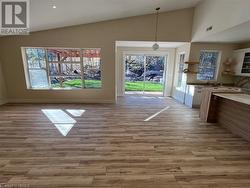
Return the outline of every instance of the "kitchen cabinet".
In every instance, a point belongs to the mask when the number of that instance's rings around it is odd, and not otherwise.
[[[215,94],[216,106],[216,113],[215,120],[218,124],[216,125],[222,126],[228,129],[234,134],[240,136],[249,141],[250,141],[250,129],[249,125],[250,117],[249,119],[250,109],[250,95],[239,93],[241,94],[232,93],[234,94],[224,94],[226,93],[218,94],[219,93]]]
[[[226,87],[220,86],[222,87],[207,87],[202,89],[201,96],[202,100],[201,102],[200,111],[199,115],[202,121],[207,122],[213,123],[215,122],[216,112],[215,110],[216,102],[217,101],[213,100],[212,95],[216,93],[240,93],[242,92],[241,88],[233,87]]]
[[[201,99],[202,95],[201,97],[202,88],[206,87],[202,85],[187,85],[185,95],[185,101],[184,99],[185,103],[184,104],[192,108],[195,108],[200,107],[201,101]]]
[[[242,49],[234,51],[233,58],[236,64],[235,65],[234,72],[235,70],[235,75],[244,76],[250,76],[250,48],[246,48],[248,49]]]

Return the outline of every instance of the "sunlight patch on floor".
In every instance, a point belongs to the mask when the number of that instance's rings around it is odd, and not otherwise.
[[[74,117],[81,117],[85,110],[81,109],[67,109],[66,112],[61,109],[42,109],[43,114],[49,119],[63,136],[67,136],[67,135],[77,122],[77,121],[70,116],[71,115]],[[66,113],[67,112],[69,113]]]
[[[157,116],[164,111],[165,111],[171,107],[169,106],[166,107],[152,115],[144,120],[145,121],[149,121]]]
[[[70,114],[75,117],[81,117],[82,115],[85,111],[86,110],[74,109],[66,109],[66,111]]]
[[[67,136],[67,135],[72,128],[73,128],[74,124],[54,124],[55,126],[63,136]]]

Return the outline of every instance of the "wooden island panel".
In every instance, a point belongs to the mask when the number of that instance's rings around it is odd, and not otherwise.
[[[217,123],[222,126],[228,129],[233,133],[240,136],[249,141],[250,141],[250,105],[225,98],[216,96],[216,102],[217,100],[216,106],[216,115]]]

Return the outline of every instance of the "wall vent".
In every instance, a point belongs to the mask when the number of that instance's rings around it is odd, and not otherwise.
[[[211,31],[213,28],[213,26],[209,26],[211,27],[206,28],[206,31]]]

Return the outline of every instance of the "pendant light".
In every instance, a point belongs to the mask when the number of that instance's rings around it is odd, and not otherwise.
[[[157,39],[158,35],[158,20],[160,7],[159,7],[155,9],[156,11],[156,18],[155,33],[155,42],[152,47],[154,51],[158,50],[159,48],[159,44],[157,43],[158,37]]]

